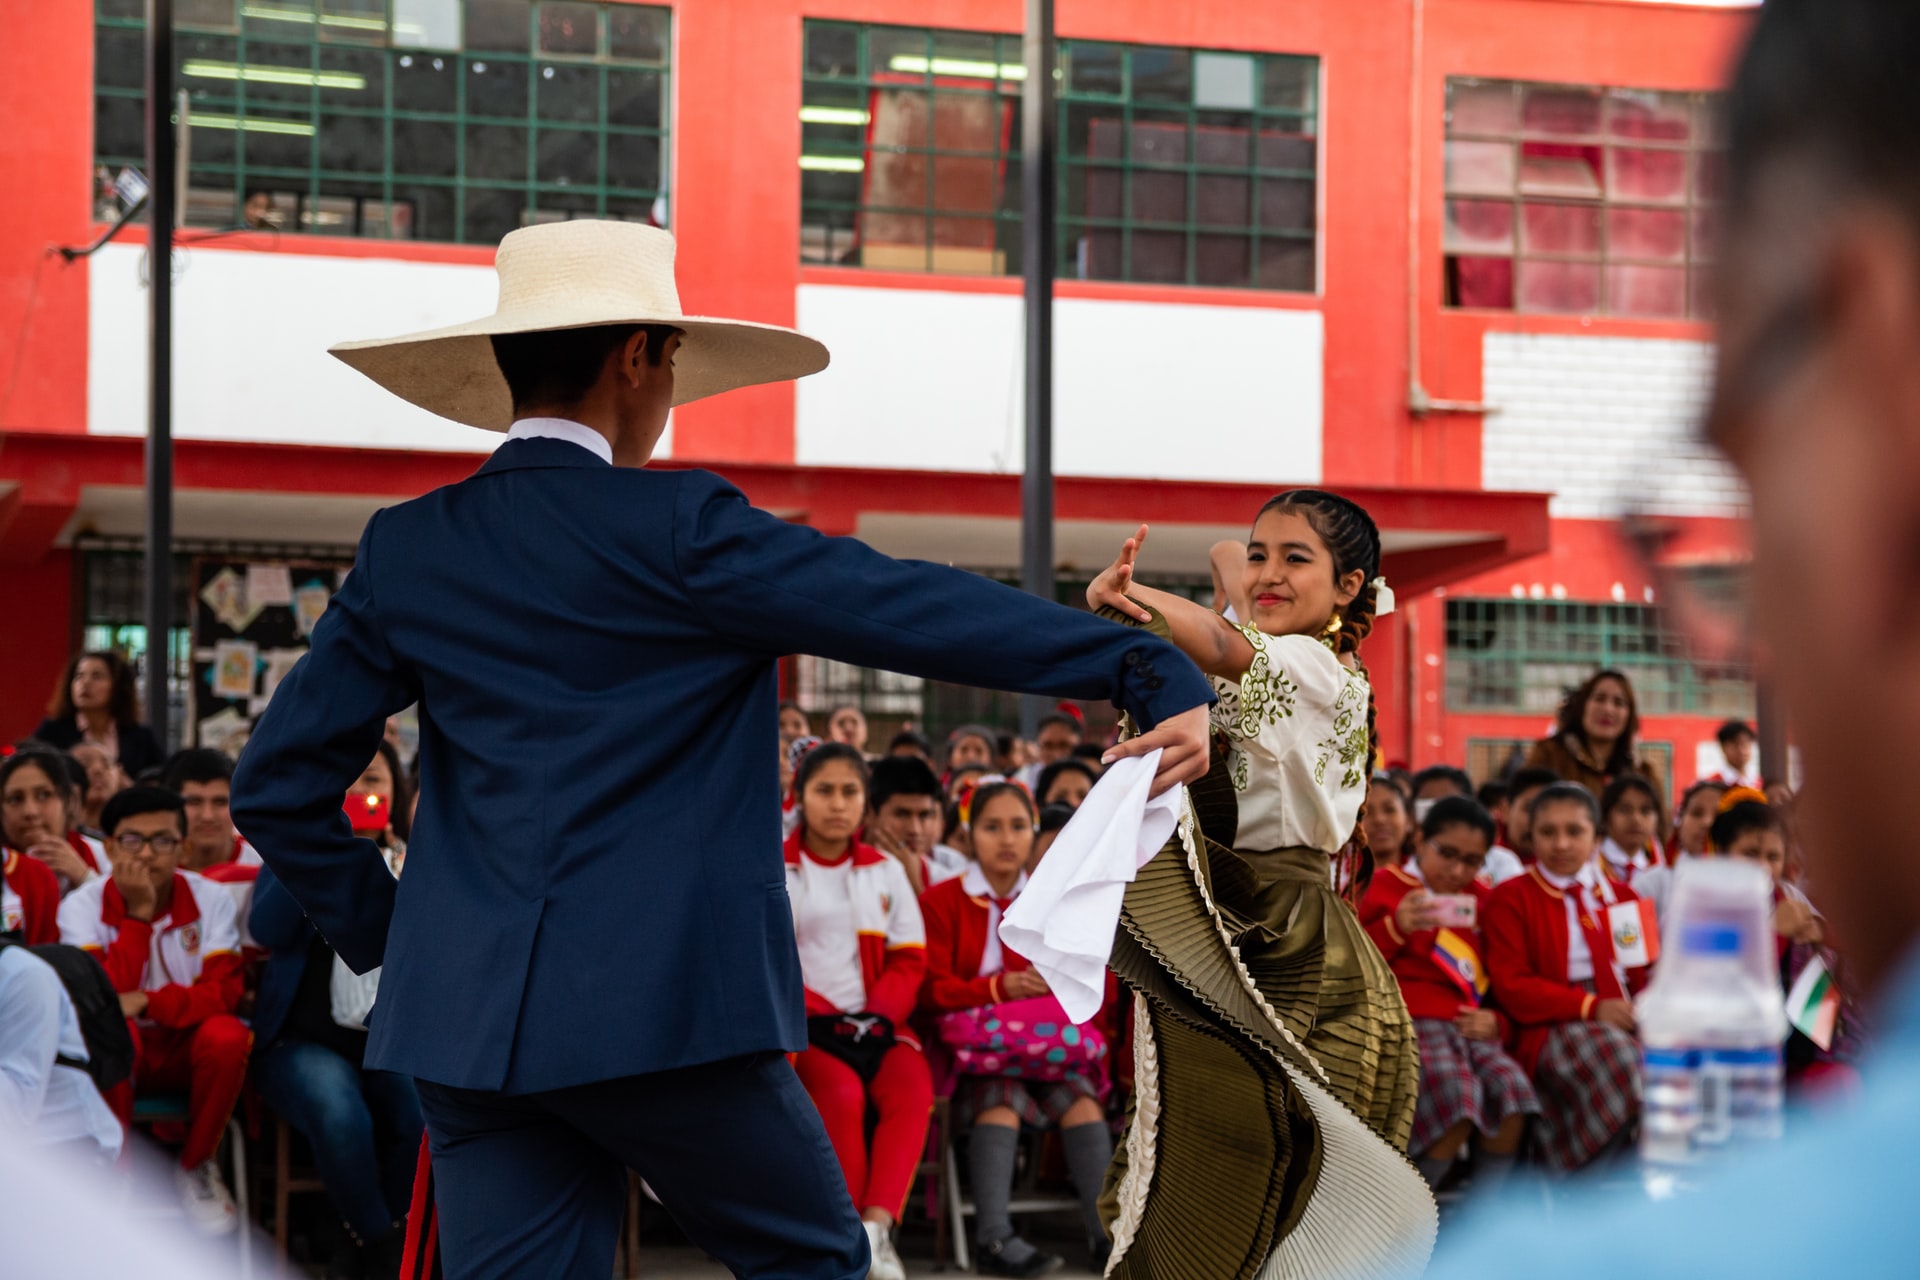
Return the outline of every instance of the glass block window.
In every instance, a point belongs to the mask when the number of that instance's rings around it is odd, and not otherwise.
[[[1619,669],[1631,679],[1641,715],[1694,714],[1724,718],[1753,715],[1753,679],[1750,667],[1737,663],[1710,663],[1693,658],[1683,635],[1667,627],[1657,607],[1640,604],[1459,598],[1447,600],[1447,707],[1454,711],[1521,712],[1552,716],[1565,694],[1601,667]]]
[[[1448,82],[1445,147],[1444,296],[1448,306],[1526,312],[1674,319],[1705,317],[1715,209],[1723,190],[1719,95],[1453,78]]]
[[[584,216],[665,222],[670,10],[664,7],[537,0],[176,0],[176,86],[188,90],[191,133],[186,225],[491,244],[522,225]],[[144,165],[142,0],[96,0],[96,162],[104,170]]]
[[[1313,58],[1062,40],[1059,109],[1060,272],[1063,277],[1310,291],[1317,287],[1318,60]],[[802,260],[881,269],[979,274],[1017,274],[1020,264],[1021,45],[1016,36],[808,21],[802,107]]]

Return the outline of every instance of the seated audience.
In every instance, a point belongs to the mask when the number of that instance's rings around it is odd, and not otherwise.
[[[1536,1127],[1544,1161],[1554,1172],[1573,1172],[1631,1146],[1639,1114],[1640,1058],[1632,999],[1648,979],[1647,967],[1626,968],[1616,957],[1611,907],[1636,902],[1633,890],[1604,876],[1596,865],[1598,808],[1591,793],[1576,783],[1556,783],[1533,797],[1529,817],[1536,862],[1526,874],[1496,888],[1489,898],[1484,928],[1487,966],[1493,997],[1514,1026],[1514,1056],[1531,1076],[1542,1110]]]
[[[175,753],[163,769],[162,786],[181,795],[188,821],[187,843],[181,862],[182,869],[215,879],[252,880],[262,865],[260,856],[235,828],[230,813],[232,762],[223,752],[206,748],[191,748]]]
[[[955,1131],[968,1133],[970,1182],[976,1207],[977,1272],[989,1275],[1035,1277],[1060,1267],[1062,1259],[1039,1250],[1016,1234],[1008,1211],[1016,1169],[1019,1129],[1059,1126],[1067,1165],[1081,1199],[1084,1226],[1097,1259],[1105,1256],[1106,1239],[1096,1207],[1113,1147],[1102,1103],[1105,1084],[1099,1073],[1062,1070],[1060,1079],[1036,1080],[975,1070],[961,1076],[953,1094]],[[976,860],[963,877],[929,889],[921,904],[927,932],[927,973],[920,1004],[929,1015],[941,1015],[1051,998],[1047,983],[1022,957],[1003,948],[998,933],[999,919],[1024,888],[1034,840],[1036,816],[1031,797],[1020,784],[1003,782],[982,787],[973,798],[970,825]],[[1035,1033],[1066,1036],[1076,1047],[1099,1030],[1072,1028],[1056,1003],[1045,1013],[1023,1004],[1011,1019],[1049,1018],[1034,1025]],[[970,1048],[975,1029],[993,1026],[990,1011],[984,1017],[959,1021]],[[988,1063],[967,1061],[960,1069],[986,1067]]]
[[[397,876],[404,862],[414,806],[408,783],[409,776],[401,766],[398,751],[390,743],[382,741],[363,773],[349,789],[347,797],[374,798],[386,801],[387,823],[380,827],[356,827],[356,831],[369,837],[379,846],[391,869]]]
[[[783,745],[781,756],[783,836],[790,836],[799,822],[798,789],[794,784],[799,765],[806,755],[822,744],[822,739],[809,735],[804,735]]]
[[[854,838],[867,812],[868,770],[858,750],[846,744],[828,743],[811,750],[798,765],[799,823],[785,845],[784,855],[808,1015],[810,1047],[796,1058],[795,1068],[822,1117],[854,1203],[867,1227],[875,1280],[905,1280],[890,1232],[904,1207],[926,1141],[933,1096],[928,1064],[907,1022],[915,1007],[926,965],[923,921],[902,864]]]
[[[118,654],[107,651],[88,651],[75,654],[68,662],[48,708],[48,716],[33,733],[34,738],[62,751],[84,742],[101,746],[129,777],[137,777],[143,770],[160,764],[164,755],[150,728],[139,722],[133,669]]]
[[[118,763],[105,748],[93,743],[81,742],[68,749],[67,755],[80,764],[86,775],[85,787],[79,799],[73,826],[85,834],[98,836],[101,811],[107,799],[131,783]]]
[[[1613,779],[1625,773],[1640,773],[1658,786],[1659,780],[1651,765],[1641,760],[1637,754],[1638,712],[1630,682],[1622,672],[1602,669],[1569,693],[1561,704],[1553,734],[1535,744],[1526,758],[1524,768],[1547,768],[1563,779],[1585,786],[1597,799]]]
[[[949,788],[953,774],[963,769],[970,768],[989,770],[994,768],[997,752],[996,736],[988,729],[975,725],[967,725],[956,729],[950,734],[946,744],[944,767]]]
[[[164,789],[135,786],[116,795],[102,812],[112,861],[110,875],[95,877],[68,895],[58,911],[62,941],[94,953],[105,968],[132,1023],[135,1063],[132,1078],[109,1092],[109,1101],[126,1124],[136,1095],[163,1091],[188,1093],[188,1120],[177,1179],[190,1222],[208,1233],[231,1231],[238,1222],[234,1205],[214,1157],[243,1084],[252,1036],[234,1013],[243,990],[238,930],[231,898],[200,876],[177,869],[185,844],[186,817],[180,797]]]
[[[1082,741],[1083,730],[1081,721],[1071,714],[1061,711],[1049,714],[1041,719],[1037,728],[1034,743],[1037,764],[1044,767],[1069,758]]]
[[[1036,837],[1028,866],[1029,873],[1036,868],[1058,836],[1072,819],[1076,810],[1064,804],[1050,804],[1042,807],[1039,812]]]
[[[1513,773],[1508,783],[1508,804],[1503,834],[1495,847],[1496,852],[1504,850],[1512,853],[1517,864],[1523,869],[1534,862],[1529,819],[1532,800],[1543,790],[1561,780],[1551,769],[1523,768]]]
[[[1831,950],[1824,920],[1803,892],[1786,878],[1788,832],[1784,815],[1749,788],[1733,788],[1727,791],[1725,808],[1715,816],[1710,833],[1711,855],[1747,859],[1765,868],[1773,882],[1775,952],[1783,994],[1791,990],[1803,971],[1818,958],[1834,974],[1840,998],[1831,1038],[1823,1047],[1797,1028],[1790,1030],[1784,1054],[1789,1085],[1823,1087],[1856,1085],[1858,1078],[1853,1065],[1862,1051],[1859,1014],[1850,996],[1841,987],[1842,965]]]
[[[58,878],[46,864],[18,849],[4,848],[0,853],[0,932],[30,946],[59,942],[57,914],[61,896]]]
[[[865,715],[857,706],[843,705],[830,712],[828,723],[828,740],[851,746],[857,751],[864,753],[869,739],[869,727]]]
[[[1647,867],[1634,878],[1633,886],[1638,896],[1653,903],[1657,914],[1664,923],[1666,905],[1676,868],[1688,859],[1708,855],[1711,827],[1720,810],[1720,800],[1728,791],[1728,786],[1717,779],[1701,779],[1690,786],[1681,798],[1674,824],[1672,855],[1665,864]]]
[[[942,789],[930,766],[912,756],[891,756],[875,761],[871,768],[870,816],[865,834],[877,848],[899,859],[918,892],[961,874],[969,866],[967,856],[940,841],[944,817]]]
[[[1375,863],[1376,872],[1401,865],[1409,856],[1414,846],[1414,831],[1407,794],[1398,781],[1381,772],[1372,779],[1362,814],[1362,828]]]
[[[1667,862],[1661,841],[1660,798],[1652,783],[1639,774],[1623,774],[1609,783],[1600,798],[1602,840],[1600,845],[1601,869],[1620,884],[1637,885],[1640,875]]]
[[[335,999],[334,979],[342,964],[271,870],[262,869],[255,887],[250,916],[252,936],[269,951],[252,1024],[258,1042],[253,1071],[256,1087],[271,1109],[307,1138],[330,1201],[348,1236],[333,1274],[391,1276],[397,1267],[423,1124],[417,1093],[409,1077],[362,1067],[367,1040],[363,1014]]]
[[[779,734],[783,747],[802,737],[812,736],[811,724],[807,715],[796,702],[789,700],[780,701],[778,713]]]
[[[894,735],[889,744],[888,755],[912,757],[920,760],[931,768],[933,760],[932,744],[923,734],[911,729],[903,729]]]
[[[1098,780],[1099,772],[1095,766],[1074,757],[1064,757],[1044,766],[1038,774],[1032,793],[1040,805],[1062,804],[1077,811]]]
[[[8,849],[22,852],[46,865],[56,876],[64,893],[108,871],[109,865],[104,844],[73,829],[76,795],[66,756],[40,748],[27,748],[0,761],[0,840]]]
[[[1723,758],[1723,767],[1710,778],[1727,786],[1761,787],[1760,776],[1754,767],[1757,744],[1757,735],[1753,727],[1745,721],[1733,719],[1722,724],[1716,732],[1716,741]]]
[[[1439,799],[1423,820],[1416,856],[1405,866],[1384,866],[1374,878],[1360,906],[1360,919],[1397,977],[1417,1032],[1421,1077],[1409,1150],[1429,1183],[1437,1189],[1472,1142],[1477,1154],[1475,1188],[1488,1192],[1505,1180],[1539,1103],[1526,1073],[1503,1048],[1510,1027],[1489,999],[1481,921],[1491,891],[1478,878],[1494,834],[1493,820],[1477,802],[1462,795]],[[1443,923],[1443,909],[1470,902],[1475,923]]]
[[[1474,790],[1471,777],[1462,770],[1450,765],[1438,764],[1421,770],[1413,776],[1409,789],[1412,821],[1416,824],[1423,823],[1426,814],[1439,799],[1454,795],[1472,797]]]
[[[88,1052],[74,1003],[54,967],[24,946],[0,946],[0,1136],[0,1140],[37,1149],[62,1149],[101,1163],[116,1159],[125,1139],[121,1123],[102,1097],[87,1069]]]

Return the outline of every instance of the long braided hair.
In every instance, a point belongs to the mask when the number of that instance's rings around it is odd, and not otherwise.
[[[1333,642],[1336,653],[1355,656],[1374,626],[1382,551],[1380,532],[1374,520],[1362,506],[1343,496],[1318,489],[1294,489],[1270,498],[1258,515],[1277,512],[1302,516],[1326,545],[1333,560],[1336,581],[1357,569],[1364,576],[1359,592],[1341,613],[1342,625]],[[1375,862],[1364,832],[1366,808],[1364,799],[1353,831],[1337,856],[1337,886],[1354,906],[1372,877]],[[1371,777],[1378,748],[1377,709],[1371,681],[1363,663],[1358,670],[1368,681],[1366,773]]]

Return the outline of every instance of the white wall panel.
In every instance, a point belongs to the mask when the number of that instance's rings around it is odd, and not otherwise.
[[[1318,311],[1065,299],[1056,303],[1056,469],[1063,474],[1161,478],[1313,482],[1321,475],[1323,325]],[[803,284],[797,294],[799,325],[834,352],[829,370],[799,383],[795,459],[803,463],[968,471],[1018,471],[1024,452],[1021,302],[1018,296]]]
[[[1743,512],[1747,494],[1729,463],[1696,434],[1714,358],[1711,344],[1685,340],[1489,333],[1483,338],[1483,398],[1500,410],[1484,419],[1483,482],[1486,489],[1551,492],[1553,516],[1607,519],[1629,510],[1681,516],[1726,516]]]

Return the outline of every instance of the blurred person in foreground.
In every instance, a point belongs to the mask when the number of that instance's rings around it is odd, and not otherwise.
[[[1863,1062],[1859,1103],[1790,1129],[1786,1142],[1711,1173],[1703,1190],[1662,1203],[1610,1201],[1453,1236],[1433,1276],[1692,1277],[1707,1275],[1910,1275],[1915,1262],[1907,1175],[1920,1140],[1920,857],[1892,857],[1874,836],[1883,796],[1907,793],[1920,751],[1920,561],[1911,552],[1920,542],[1920,163],[1920,6],[1886,0],[1769,0],[1760,13],[1729,99],[1729,200],[1717,289],[1721,344],[1709,433],[1743,472],[1754,498],[1756,632],[1771,646],[1771,670],[1803,749],[1806,780],[1798,813],[1821,909],[1847,944],[1854,971],[1878,1008],[1878,1046]]]

